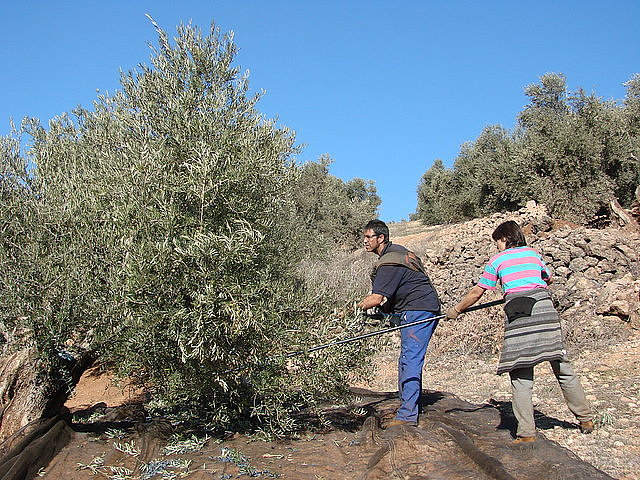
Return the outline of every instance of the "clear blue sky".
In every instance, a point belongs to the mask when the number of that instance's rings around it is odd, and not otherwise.
[[[130,70],[150,59],[149,43],[157,43],[156,32],[144,14],[148,13],[172,36],[178,23],[191,21],[207,32],[213,20],[224,31],[233,30],[240,52],[236,64],[250,71],[250,87],[267,91],[258,107],[262,112],[297,132],[298,143],[306,145],[299,160],[315,160],[325,152],[335,159],[330,172],[346,180],[355,177],[374,179],[383,202],[380,217],[388,222],[406,219],[416,208],[416,188],[421,176],[437,157],[450,166],[464,141],[473,141],[486,125],[499,124],[511,130],[517,114],[527,102],[522,89],[547,72],[565,73],[571,91],[580,87],[606,99],[621,100],[626,92],[623,83],[640,70],[640,0],[614,1],[466,1],[342,0],[114,1],[58,1],[0,0],[0,135],[9,132],[9,117],[37,116],[45,126],[49,119],[78,105],[90,108],[98,90],[112,92],[119,88],[119,70]]]

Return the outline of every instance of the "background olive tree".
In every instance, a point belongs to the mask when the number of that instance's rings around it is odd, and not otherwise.
[[[418,188],[418,205],[415,217],[432,224],[462,220],[515,209],[532,199],[546,204],[552,215],[582,223],[588,222],[596,216],[608,214],[610,202],[615,199],[627,207],[632,201],[635,188],[640,182],[637,116],[638,78],[636,74],[627,84],[627,95],[622,105],[579,90],[572,92],[567,90],[565,76],[558,74],[544,74],[537,84],[528,85],[524,90],[530,101],[518,116],[518,125],[512,133],[498,126],[486,127],[476,140],[463,145],[452,169],[447,171],[439,160],[425,173]]]
[[[308,254],[326,254],[335,247],[351,249],[360,246],[362,227],[370,220],[375,218],[381,201],[372,181],[355,178],[346,182],[328,172],[333,161],[329,155],[323,155],[315,162],[307,162],[299,167],[298,177],[295,182],[294,197],[297,224],[307,238],[304,242],[309,250]]]
[[[174,39],[156,25],[159,41],[149,64],[121,75],[122,90],[98,96],[91,109],[80,108],[49,121],[48,129],[32,120],[2,141],[2,249],[0,253],[4,329],[23,332],[20,338],[35,345],[44,370],[55,371],[62,360],[88,352],[150,388],[156,407],[205,420],[226,428],[260,428],[277,434],[295,428],[294,412],[319,400],[344,397],[349,374],[363,367],[370,349],[353,345],[312,357],[302,355],[286,360],[283,354],[342,335],[349,336],[362,327],[352,316],[332,316],[329,301],[308,288],[298,266],[310,247],[303,232],[311,223],[299,221],[302,185],[320,206],[337,192],[353,206],[342,205],[343,219],[325,226],[318,217],[311,222],[329,239],[339,225],[338,238],[347,239],[379,202],[372,183],[359,180],[343,184],[323,172],[315,189],[307,174],[314,166],[297,166],[291,158],[297,151],[294,132],[264,117],[256,108],[260,95],[249,95],[248,78],[233,63],[237,50],[232,34],[222,34],[214,25],[206,36],[191,24],[179,27]],[[25,132],[30,139],[27,153],[19,151]]]

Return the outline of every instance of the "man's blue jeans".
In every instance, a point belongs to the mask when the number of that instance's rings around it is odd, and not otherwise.
[[[398,365],[398,383],[399,393],[402,403],[397,413],[396,418],[403,421],[417,422],[422,388],[422,369],[427,348],[431,337],[438,323],[438,319],[401,330],[401,350]],[[436,316],[434,312],[424,311],[407,311],[402,314],[401,325],[415,322]]]

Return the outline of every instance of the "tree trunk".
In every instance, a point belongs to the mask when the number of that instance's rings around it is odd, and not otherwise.
[[[640,185],[636,187],[635,192],[635,201],[632,203],[631,208],[631,214],[637,223],[640,224]]]
[[[8,438],[26,426],[39,420],[53,417],[63,412],[65,403],[73,386],[77,383],[81,375],[89,366],[93,358],[88,352],[75,359],[66,362],[65,368],[55,369],[47,368],[39,358],[34,348],[28,348],[5,354],[0,359],[0,442]]]
[[[619,203],[617,199],[612,199],[610,202],[610,207],[614,215],[618,218],[621,225],[626,226],[637,227],[637,224],[631,214],[626,211]]]

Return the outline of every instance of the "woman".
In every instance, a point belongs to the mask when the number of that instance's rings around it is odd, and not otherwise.
[[[581,433],[591,433],[594,428],[591,411],[587,403],[583,389],[567,358],[563,345],[559,317],[548,292],[548,285],[551,281],[551,275],[539,253],[526,246],[524,234],[516,222],[508,220],[497,227],[491,236],[500,252],[489,260],[479,281],[459,303],[447,311],[446,318],[453,319],[480,299],[486,290],[495,290],[499,279],[504,293],[506,318],[503,348],[497,373],[509,372],[513,394],[512,404],[517,423],[517,437],[514,443],[534,442],[536,438],[532,398],[534,365],[548,360],[562,390],[567,406],[579,421]]]

